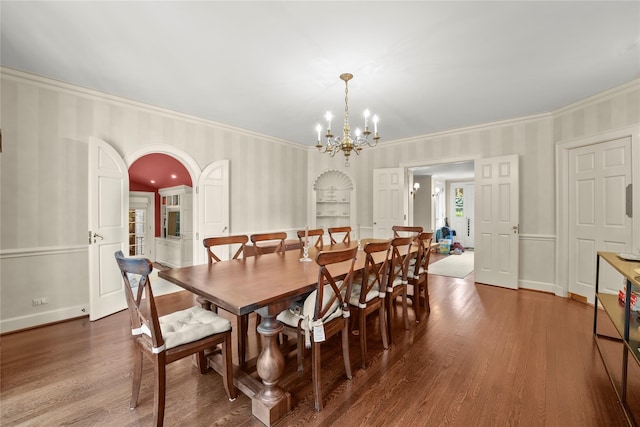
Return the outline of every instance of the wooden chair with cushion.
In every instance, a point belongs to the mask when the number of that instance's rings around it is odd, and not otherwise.
[[[433,236],[432,232],[422,233],[417,238],[418,248],[416,257],[411,260],[408,269],[407,277],[408,285],[412,286],[409,293],[416,316],[416,322],[419,322],[421,316],[420,312],[421,298],[424,303],[424,309],[428,314],[430,311],[430,306],[428,288],[428,266],[431,252],[430,248]]]
[[[387,324],[389,343],[392,344],[393,340],[392,330],[393,316],[396,300],[398,296],[402,296],[402,310],[405,329],[409,330],[408,308],[408,304],[407,300],[408,296],[407,276],[409,263],[411,258],[410,254],[413,238],[409,237],[397,237],[391,240],[392,251],[387,282],[387,289],[386,301],[387,307],[386,311],[387,317]]]
[[[328,232],[330,237],[331,244],[342,243],[350,244],[351,238],[351,231],[352,231],[350,226],[346,226],[342,227],[334,227],[328,228]],[[340,236],[344,233],[344,236],[340,240]]]
[[[216,263],[228,258],[228,256],[218,256],[222,251],[218,250],[218,254],[214,253],[214,248],[223,248],[228,251],[229,256],[235,248],[235,252],[231,259],[239,259],[243,256],[246,243],[249,241],[247,235],[234,235],[230,236],[211,237],[203,239],[203,245],[206,249],[209,265]],[[236,322],[238,334],[238,358],[240,366],[244,366],[246,359],[248,336],[248,315],[243,316],[236,316]],[[216,305],[202,297],[197,297],[196,300],[203,308],[212,310],[217,313],[218,308]]]
[[[344,364],[347,378],[352,379],[349,352],[349,304],[344,296],[351,294],[354,266],[358,248],[354,247],[342,250],[320,251],[316,258],[316,263],[320,266],[316,288],[305,300],[301,312],[288,309],[280,313],[277,318],[283,325],[283,334],[294,337],[298,340],[298,354],[302,354],[304,350],[300,344],[304,342],[306,348],[312,348],[312,378],[316,411],[322,411],[321,372],[321,343],[335,335],[341,333]],[[342,280],[336,280],[331,273],[333,264],[349,262],[349,270]]]
[[[153,362],[155,375],[154,390],[154,425],[162,427],[164,418],[166,378],[166,364],[197,353],[201,375],[206,372],[205,350],[221,344],[224,370],[223,381],[229,400],[235,400],[236,392],[233,383],[231,347],[231,325],[229,321],[208,310],[196,306],[159,317],[149,278],[153,268],[151,261],[144,258],[126,258],[121,251],[116,251],[115,257],[125,283],[125,291],[136,352],[134,359],[132,396],[130,402],[130,408],[136,408],[141,384],[143,355],[147,357]]]
[[[267,253],[284,253],[286,249],[285,241],[287,237],[286,232],[274,232],[272,233],[264,233],[252,234],[250,237],[254,249],[255,255],[261,255]]]
[[[349,301],[352,308],[357,312],[360,343],[361,363],[362,368],[366,370],[367,339],[366,326],[367,316],[378,311],[380,330],[384,349],[388,348],[387,330],[385,316],[385,306],[386,288],[390,253],[391,249],[391,240],[387,241],[366,243],[363,249],[365,256],[364,270],[360,276],[356,276]],[[383,254],[383,261],[375,260],[374,256]]]
[[[305,240],[305,232],[308,237],[309,241],[309,246],[315,246],[319,250],[323,250],[323,240],[324,230],[321,228],[317,229],[308,230],[298,230],[297,235],[301,244],[304,248]],[[314,244],[312,243],[314,238],[316,239]]]

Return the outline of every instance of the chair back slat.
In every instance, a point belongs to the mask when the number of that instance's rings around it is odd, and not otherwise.
[[[423,226],[392,226],[394,237],[411,237],[415,239],[423,232]]]
[[[381,242],[370,242],[365,245],[363,249],[366,255],[364,268],[362,278],[360,296],[359,302],[361,306],[366,304],[367,295],[377,286],[383,298],[386,291],[387,280],[389,265],[389,260],[391,249],[391,240]],[[386,253],[382,262],[374,260],[374,255],[385,251]]]
[[[275,250],[269,249],[269,252],[276,252],[284,253],[286,249],[285,245],[285,241],[287,237],[286,232],[275,232],[271,233],[266,233],[252,234],[250,237],[252,244],[253,242],[254,250],[256,255],[261,255],[266,253],[265,248],[257,243],[261,242],[272,241],[276,241],[276,245]]]
[[[330,237],[331,244],[337,244],[339,239],[340,239],[339,234],[345,233],[340,243],[345,243],[347,244],[351,242],[351,231],[352,231],[350,226],[344,226],[342,227],[334,227],[328,228],[328,232]]]
[[[216,262],[220,262],[222,259],[213,252],[212,247],[221,246],[240,245],[231,259],[236,259],[240,258],[240,255],[244,253],[245,246],[248,241],[248,237],[245,235],[235,235],[233,236],[212,237],[203,239],[203,245],[206,249],[208,257],[208,263],[212,264]]]
[[[429,263],[431,251],[431,244],[433,240],[433,232],[426,232],[420,234],[418,238],[418,255],[417,261],[415,265],[416,269],[415,268],[414,274],[417,276],[419,272],[420,268],[423,268],[427,272]]]
[[[317,254],[316,261],[320,268],[318,275],[317,294],[313,320],[322,319],[333,306],[337,303],[343,310],[343,317],[348,317],[349,310],[348,299],[351,293],[353,278],[353,270],[358,249],[357,247],[333,251],[322,251]],[[339,283],[330,271],[330,266],[345,262],[349,262],[349,268],[347,273],[341,278],[341,283]],[[325,300],[324,291],[329,291],[333,294]]]
[[[125,293],[129,310],[131,323],[132,333],[141,335],[149,339],[153,348],[158,349],[164,348],[164,342],[159,323],[157,310],[150,282],[149,275],[153,270],[153,266],[150,260],[143,258],[127,258],[120,250],[115,253],[115,257],[125,283]],[[137,292],[135,297],[132,290],[137,287]]]
[[[321,228],[317,229],[307,230],[298,230],[297,235],[303,248],[305,243],[304,238],[305,240],[305,234],[308,236],[310,243],[313,241],[313,238],[316,238],[315,243],[312,244],[318,249],[321,250],[323,249],[323,240],[324,230]]]
[[[412,243],[413,243],[413,238],[409,237],[397,237],[391,240],[392,249],[391,256],[391,260],[388,278],[388,290],[392,287],[395,280],[400,279],[405,284],[407,281],[408,268],[411,257],[409,255]]]

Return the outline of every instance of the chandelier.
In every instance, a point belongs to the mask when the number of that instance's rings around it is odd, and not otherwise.
[[[368,109],[364,111],[364,132],[357,127],[354,132],[354,136],[351,135],[351,130],[349,121],[348,100],[348,83],[354,76],[349,73],[340,74],[340,79],[345,82],[345,109],[343,131],[342,136],[334,136],[331,131],[331,121],[333,116],[330,111],[326,113],[325,118],[327,121],[327,128],[325,136],[327,142],[322,144],[322,127],[319,123],[316,128],[317,134],[317,141],[316,148],[322,153],[328,153],[332,158],[337,152],[342,151],[345,157],[345,166],[349,168],[349,161],[351,153],[354,152],[359,156],[361,150],[366,146],[372,147],[377,145],[379,138],[377,126],[378,124],[378,115],[372,117],[374,128],[372,140],[368,140],[372,132],[369,129],[368,124],[370,113]]]

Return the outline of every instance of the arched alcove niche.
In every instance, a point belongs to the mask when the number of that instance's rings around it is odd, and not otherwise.
[[[355,186],[353,179],[341,170],[330,169],[322,172],[315,178],[313,185],[313,202],[312,206],[315,223],[315,228],[321,228],[326,229],[330,227],[345,226],[349,225],[355,231],[356,209]]]

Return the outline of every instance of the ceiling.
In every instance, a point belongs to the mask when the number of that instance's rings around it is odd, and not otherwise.
[[[330,2],[296,1],[65,2],[5,1],[0,2],[0,61],[2,65],[290,141],[312,145],[316,142],[315,124],[322,123],[326,109],[334,113],[334,135],[344,112],[344,83],[337,77],[346,71],[355,75],[348,88],[352,127],[362,126],[361,112],[368,108],[380,117],[379,129],[382,142],[547,112],[637,78],[640,74],[640,1],[500,1],[496,2],[378,1]]]
[[[131,188],[138,188],[142,191],[156,190],[181,185],[192,186],[191,178],[185,167],[177,160],[169,155],[158,153],[152,153],[139,158],[131,164],[128,171]]]

